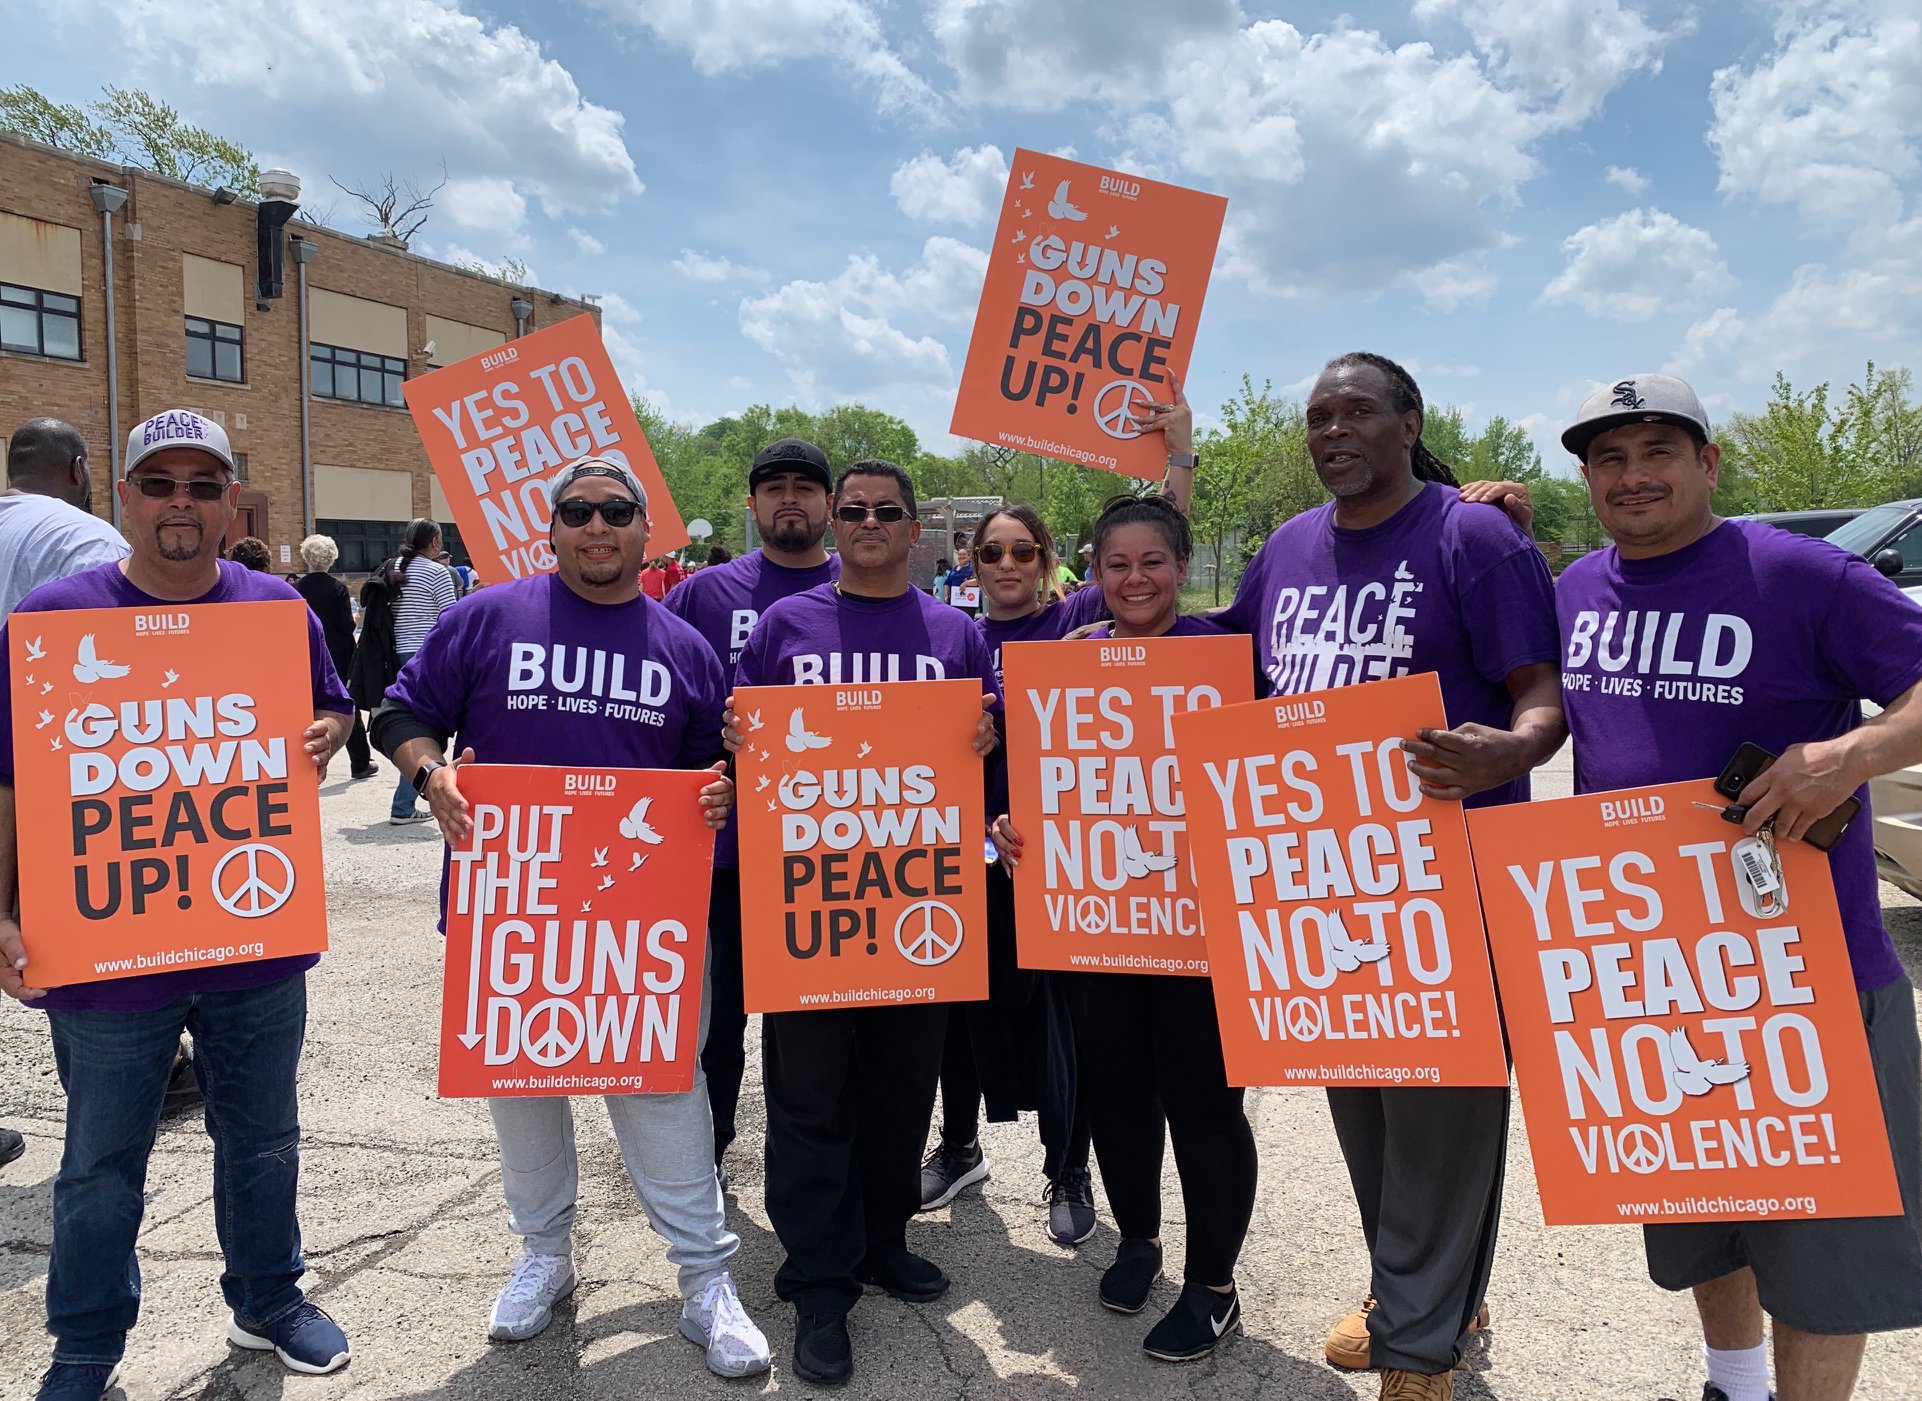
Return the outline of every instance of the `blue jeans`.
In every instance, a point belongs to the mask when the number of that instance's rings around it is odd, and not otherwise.
[[[67,1096],[65,1149],[53,1193],[53,1241],[47,1292],[48,1325],[56,1361],[107,1364],[119,1361],[140,1305],[140,1276],[135,1247],[144,1207],[144,1185],[180,1031],[192,1031],[207,1131],[214,1144],[214,1221],[225,1264],[220,1284],[229,1308],[249,1325],[269,1325],[294,1309],[304,1298],[297,1282],[304,1271],[295,1206],[299,1151],[296,1075],[306,1019],[305,973],[254,988],[192,994],[151,1012],[49,1011],[56,1068]]]
[[[412,782],[413,773],[405,771],[399,771],[397,785],[390,804],[390,817],[406,817],[415,811],[417,794]],[[404,667],[414,654],[410,653],[398,658],[399,666]]]

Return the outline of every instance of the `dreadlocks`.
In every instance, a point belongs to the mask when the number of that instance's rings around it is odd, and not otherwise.
[[[1388,358],[1371,352],[1350,352],[1329,361],[1325,369],[1352,366],[1368,366],[1381,371],[1389,386],[1396,413],[1414,412],[1425,421],[1425,408],[1420,390],[1407,370]],[[1450,467],[1427,449],[1418,432],[1417,439],[1411,449],[1411,465],[1416,479],[1451,486],[1459,485]]]

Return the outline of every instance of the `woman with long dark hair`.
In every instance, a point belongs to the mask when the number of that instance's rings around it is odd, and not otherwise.
[[[438,523],[423,517],[410,522],[403,535],[403,548],[388,570],[393,604],[394,649],[397,660],[396,672],[418,651],[439,615],[457,600],[458,589],[452,569],[438,561],[442,538]],[[399,825],[431,820],[431,812],[416,807],[416,795],[410,774],[401,772],[390,806],[390,824]]]

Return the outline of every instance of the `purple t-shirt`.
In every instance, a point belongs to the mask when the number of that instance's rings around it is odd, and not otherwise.
[[[1089,585],[1061,599],[1052,600],[1037,610],[1015,619],[995,620],[983,615],[975,622],[991,652],[994,672],[998,682],[1002,677],[1002,648],[1006,643],[1062,640],[1068,633],[1101,619],[1105,612],[1105,604],[1101,590]]]
[[[317,964],[319,954],[132,977],[53,989],[30,1005],[46,1010],[135,1012],[153,1010],[188,994],[257,987],[286,978]],[[128,607],[143,609],[301,599],[282,579],[229,561],[218,561],[219,581],[205,594],[190,600],[158,600],[128,581],[118,563],[102,565],[36,588],[18,603],[16,612]],[[305,610],[314,708],[352,715],[353,706],[331,662],[317,617]],[[12,726],[0,723],[0,783],[11,788],[14,782]],[[0,622],[0,695],[11,693],[10,647],[4,622]],[[33,819],[16,793],[16,823]]]
[[[1834,546],[1759,523],[1729,519],[1688,547],[1653,558],[1628,560],[1611,547],[1571,563],[1556,588],[1562,630],[1564,702],[1573,738],[1578,793],[1715,777],[1744,741],[1781,753],[1792,744],[1835,738],[1859,724],[1861,698],[1884,706],[1922,679],[1922,610],[1864,560]],[[1856,793],[1865,806],[1829,857],[1857,987],[1868,990],[1886,986],[1904,971],[1881,918],[1867,787]]]
[[[702,568],[671,590],[664,601],[667,609],[696,629],[715,654],[725,678],[732,679],[740,654],[761,614],[777,601],[833,581],[841,573],[839,555],[830,556],[825,564],[799,569],[778,565],[759,550],[722,565]],[[713,864],[718,869],[738,867],[738,814],[730,814],[728,825],[717,834]]]
[[[1505,678],[1520,667],[1555,661],[1559,654],[1552,580],[1535,544],[1499,508],[1462,503],[1457,489],[1430,482],[1410,503],[1380,525],[1356,531],[1335,525],[1333,502],[1295,516],[1276,529],[1246,569],[1232,605],[1215,619],[1226,628],[1253,634],[1257,659],[1272,694],[1289,695],[1426,672],[1437,674],[1450,724],[1479,723],[1506,730],[1514,713]],[[1527,800],[1530,791],[1526,776],[1468,798],[1470,808]]]

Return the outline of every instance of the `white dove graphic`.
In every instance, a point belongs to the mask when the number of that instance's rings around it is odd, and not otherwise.
[[[807,728],[802,710],[797,707],[792,713],[786,741],[787,748],[794,753],[804,753],[812,749],[826,748],[831,742],[830,738],[810,732]]]
[[[591,913],[592,908],[592,900],[583,900],[581,906],[581,914]]]
[[[872,744],[864,740],[860,745],[857,753],[857,757],[865,757],[872,752]]]
[[[1034,173],[1032,171],[1023,173],[1019,188],[1023,190],[1032,190],[1034,181]]]
[[[27,639],[25,643],[27,660],[39,660],[44,658],[45,654],[41,637],[36,637],[31,639]]]
[[[619,823],[619,830],[622,836],[651,845],[660,845],[664,840],[646,820],[652,799],[648,797],[638,801],[628,815]]]
[[[51,747],[53,751],[60,751],[63,747],[62,740],[57,736],[51,741]]]
[[[43,683],[40,689],[41,694],[45,695],[50,693],[54,687],[54,682]]]
[[[1385,935],[1372,942],[1358,942],[1347,936],[1345,930],[1336,929],[1328,931],[1327,940],[1330,960],[1340,972],[1355,972],[1364,963],[1378,963],[1389,954],[1389,946]]]
[[[763,791],[770,786],[770,779],[765,773],[758,776],[756,787],[756,792]]]
[[[1132,827],[1123,831],[1120,856],[1124,874],[1133,879],[1138,879],[1157,872],[1164,872],[1173,868],[1176,859],[1173,855],[1160,852],[1150,854],[1143,849],[1138,832]]]
[[[43,728],[54,722],[54,715],[50,712],[44,710],[39,713],[37,728]]]
[[[1732,1084],[1749,1077],[1749,1067],[1746,1062],[1725,1063],[1718,1059],[1703,1060],[1694,1052],[1685,1028],[1678,1027],[1669,1033],[1667,1038],[1673,1069],[1670,1078],[1675,1088],[1690,1096],[1705,1096],[1715,1085]]]
[[[775,800],[769,800],[767,810],[771,813],[777,811],[777,806]]]
[[[596,888],[597,891],[605,891],[611,888],[615,883],[614,878],[610,875],[602,877]]]
[[[633,853],[631,857],[630,873],[640,870],[647,859],[647,855],[643,853]]]
[[[126,675],[130,668],[125,665],[97,658],[94,634],[87,634],[82,637],[78,650],[78,658],[72,669],[76,679],[84,683],[91,684],[100,680],[117,678]]]
[[[178,679],[177,673],[171,669],[167,669],[164,673],[164,678],[162,684],[162,689],[170,688]]]
[[[30,687],[36,684],[35,677],[29,674],[23,677],[24,684]]]
[[[1026,241],[1026,236],[1025,232],[1017,230],[1010,241],[1015,244],[1019,244]]]
[[[590,864],[592,869],[605,867],[609,864],[607,858],[608,848],[595,848],[593,854],[593,858]]]
[[[1394,577],[1398,580],[1412,580],[1414,576],[1409,568],[1407,560],[1403,560],[1395,570]]]
[[[1112,224],[1104,238],[1111,240],[1117,237],[1120,232],[1119,227]]]
[[[1051,218],[1072,221],[1082,221],[1086,219],[1087,214],[1072,204],[1069,198],[1070,180],[1062,180],[1058,186],[1054,196],[1046,207]]]
[[[761,730],[764,726],[763,711],[757,710],[747,715],[748,726],[749,732]]]

